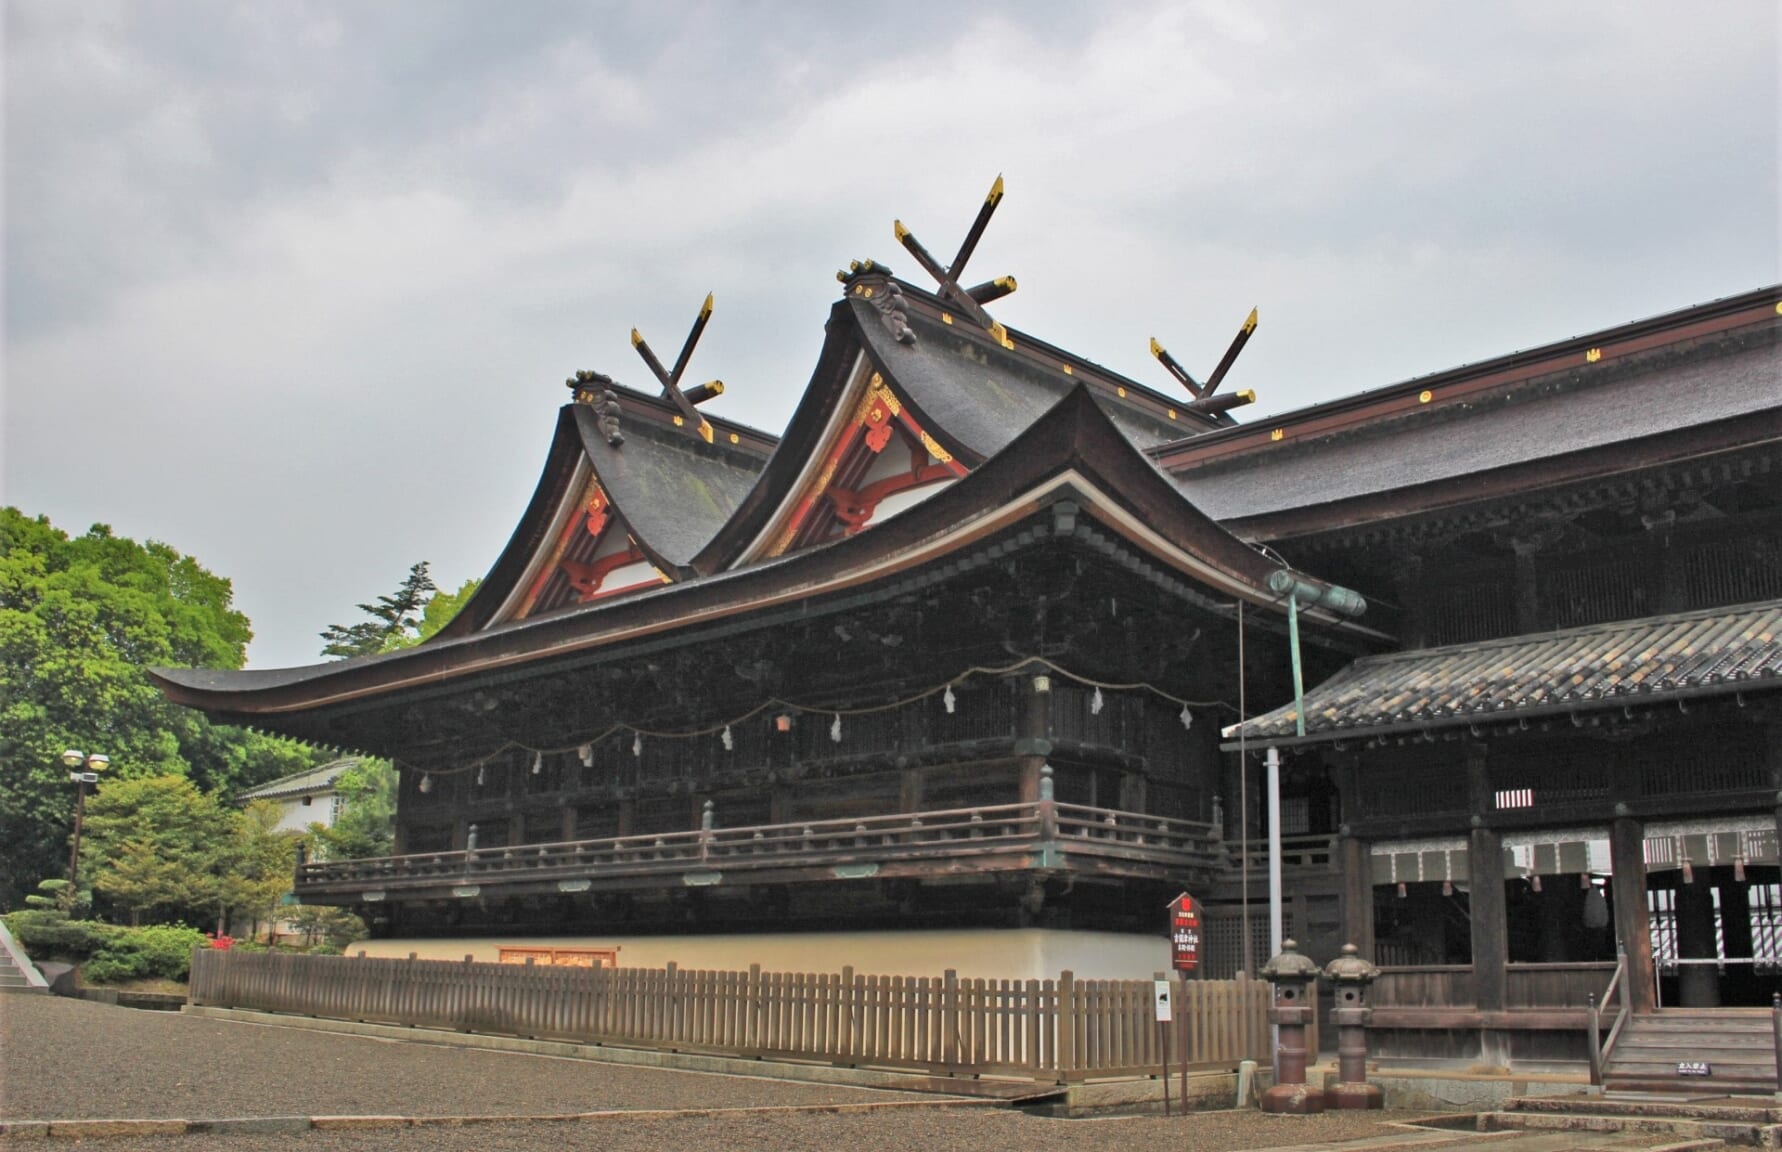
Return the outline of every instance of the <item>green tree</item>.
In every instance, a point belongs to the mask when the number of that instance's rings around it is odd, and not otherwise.
[[[48,521],[9,507],[0,509],[0,906],[15,907],[40,879],[63,875],[75,796],[59,758],[65,747],[106,753],[114,780],[185,774],[205,790],[233,790],[321,763],[323,756],[293,741],[209,723],[201,714],[171,705],[148,678],[144,669],[157,665],[239,668],[252,633],[247,618],[233,606],[231,583],[165,544],[120,539],[102,524],[73,539]]]
[[[310,831],[317,855],[332,859],[360,859],[390,855],[393,844],[393,829],[397,795],[397,773],[387,760],[366,758],[346,770],[336,779],[335,788],[342,801],[341,811],[331,827],[312,823]]]
[[[218,911],[218,932],[222,932],[231,912],[255,921],[276,920],[275,912],[285,895],[291,891],[299,835],[277,829],[280,816],[279,806],[271,801],[259,800],[249,803],[245,809],[232,814],[230,839],[221,847],[216,862],[217,887],[214,898]]]
[[[143,779],[119,780],[102,785],[88,805],[85,844],[95,892],[129,913],[135,925],[150,911],[176,915],[210,911],[224,896],[220,880],[232,857],[238,814],[220,803],[215,795],[202,792],[185,776],[165,775]]]
[[[473,578],[465,581],[454,593],[438,592],[428,600],[412,644],[418,643],[433,636],[451,622],[480,587],[480,579]]]
[[[320,635],[326,642],[322,655],[338,659],[369,655],[404,646],[415,633],[430,595],[439,591],[429,575],[429,562],[423,561],[411,566],[408,575],[395,593],[379,596],[375,602],[359,604],[358,609],[372,618],[349,625],[330,625]]]

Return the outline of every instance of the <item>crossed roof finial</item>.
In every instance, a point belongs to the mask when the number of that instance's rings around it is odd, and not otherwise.
[[[1233,408],[1251,403],[1256,399],[1253,391],[1243,390],[1218,396],[1213,395],[1258,325],[1258,311],[1253,308],[1226,352],[1204,385],[1197,382],[1164,348],[1153,336],[1150,342],[1151,353],[1189,392],[1192,398],[1186,408],[1191,411],[1214,415],[1224,414]]]
[[[944,267],[923,247],[901,220],[894,220],[894,233],[899,242],[938,283],[941,297],[950,300],[1006,347],[1013,347],[1004,327],[987,313],[981,305],[1012,293],[1018,287],[1013,277],[1005,276],[968,288],[961,287],[959,281],[970,258],[1004,194],[1003,179],[999,174],[952,262]]]
[[[711,425],[698,411],[695,405],[725,392],[722,380],[713,380],[682,392],[680,382],[691,355],[713,311],[714,303],[712,294],[708,293],[683,345],[672,370],[665,369],[636,327],[632,327],[630,336],[633,346],[662,385],[664,397],[670,399],[681,412],[688,431],[709,443],[713,442],[714,433]]]

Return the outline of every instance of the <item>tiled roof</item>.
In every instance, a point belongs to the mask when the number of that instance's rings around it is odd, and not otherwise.
[[[1533,635],[1362,658],[1305,696],[1307,741],[1487,722],[1494,719],[1586,711],[1672,698],[1782,687],[1782,600],[1631,620]],[[1254,742],[1295,743],[1295,706],[1290,704],[1224,732]]]
[[[360,762],[359,758],[349,757],[335,760],[314,768],[285,776],[237,794],[237,801],[270,800],[331,791],[339,776]]]

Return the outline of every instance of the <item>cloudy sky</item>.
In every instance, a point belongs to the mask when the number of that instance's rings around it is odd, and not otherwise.
[[[778,432],[814,364],[838,266],[869,255],[914,274],[890,233],[900,216],[937,251],[950,251],[999,171],[1009,191],[972,270],[1018,275],[1022,290],[996,308],[1000,319],[1162,388],[1169,380],[1145,353],[1150,334],[1205,372],[1253,304],[1263,320],[1231,383],[1258,391],[1257,416],[1778,281],[1778,8],[1768,0],[1701,7],[1668,3],[655,4],[5,2],[4,500],[76,532],[99,520],[132,537],[162,539],[230,578],[255,627],[254,667],[314,662],[321,631],[428,559],[443,586],[484,572],[530,496],[569,372],[595,367],[637,384],[646,377],[626,342],[633,323],[671,352],[707,290],[718,308],[691,371],[729,383],[718,412]]]

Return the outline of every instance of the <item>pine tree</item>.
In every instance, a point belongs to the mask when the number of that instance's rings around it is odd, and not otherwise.
[[[410,643],[430,597],[439,590],[429,575],[429,562],[423,561],[412,566],[406,579],[394,594],[379,596],[376,602],[357,605],[371,619],[348,625],[331,625],[320,634],[326,642],[321,654],[333,658],[346,658],[374,654]]]

